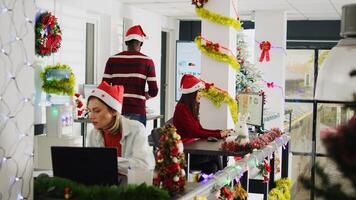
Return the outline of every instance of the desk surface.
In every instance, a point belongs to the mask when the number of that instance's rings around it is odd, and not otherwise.
[[[198,140],[193,142],[185,143],[184,146],[184,152],[187,153],[194,154],[207,155],[211,155],[230,156],[239,156],[243,157],[245,155],[249,153],[250,152],[238,152],[234,153],[226,151],[220,150],[221,143],[225,142],[224,141],[223,139],[220,139],[216,142],[208,142],[207,139],[200,139]]]

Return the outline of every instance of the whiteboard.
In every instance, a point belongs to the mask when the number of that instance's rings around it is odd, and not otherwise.
[[[196,45],[193,41],[177,41],[176,46],[176,94],[176,101],[180,101],[179,100],[181,96],[180,87],[180,83],[181,79],[184,74],[191,74],[197,77],[198,78],[200,78],[201,74],[201,53]]]
[[[254,93],[240,93],[239,96],[239,113],[243,113],[244,114],[248,113],[249,114],[249,118],[247,120],[247,124],[263,127],[263,96],[262,94]]]

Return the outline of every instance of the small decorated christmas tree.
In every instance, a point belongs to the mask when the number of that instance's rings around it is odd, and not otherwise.
[[[261,74],[261,72],[251,63],[247,60],[247,59],[249,55],[247,49],[247,45],[245,41],[245,35],[243,34],[243,30],[242,30],[238,32],[237,45],[237,59],[240,65],[240,71],[237,72],[236,77],[236,92],[243,92],[245,91],[256,92],[260,91],[259,81],[262,79]]]
[[[172,196],[184,191],[185,179],[185,169],[184,171],[185,164],[185,160],[183,150],[183,146],[180,135],[176,133],[176,128],[172,124],[168,124],[161,128],[161,132],[160,137],[158,150],[156,154],[156,169],[158,173],[154,180],[155,184],[162,185],[166,189],[167,189]]]

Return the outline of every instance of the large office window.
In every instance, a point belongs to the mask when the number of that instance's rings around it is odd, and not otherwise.
[[[352,112],[342,105],[331,102],[325,103],[320,103],[314,99],[315,88],[318,71],[327,55],[329,50],[313,48],[311,49],[288,49],[285,89],[286,93],[286,109],[292,110],[290,152],[292,153],[291,166],[291,175],[294,182],[291,193],[292,199],[316,199],[314,186],[320,184],[320,178],[316,176],[314,167],[317,162],[326,169],[330,169],[328,171],[333,180],[341,182],[347,188],[347,182],[344,182],[334,164],[327,156],[323,145],[320,139],[320,130],[324,128],[333,127],[345,122],[352,116]],[[300,176],[311,177],[312,190],[305,190],[298,180]]]

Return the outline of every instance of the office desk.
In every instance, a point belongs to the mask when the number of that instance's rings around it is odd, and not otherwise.
[[[88,118],[80,118],[78,119],[74,119],[74,122],[79,123],[81,123],[81,134],[83,137],[83,147],[85,147],[85,142],[87,131],[87,124],[90,123],[91,123]],[[147,116],[147,121],[153,120],[153,128],[157,128],[158,124],[158,119],[164,118],[163,117],[163,115],[149,114]]]
[[[220,148],[221,144],[225,141],[222,139],[220,139],[216,142],[208,142],[207,139],[201,139],[183,144],[184,146],[184,151],[187,155],[187,177],[189,181],[190,179],[189,171],[190,169],[190,154],[206,155],[219,156],[238,156],[242,158],[243,157],[250,152],[231,152],[220,150]]]

